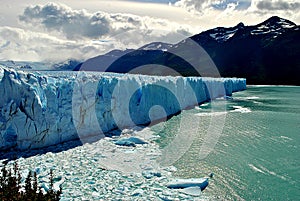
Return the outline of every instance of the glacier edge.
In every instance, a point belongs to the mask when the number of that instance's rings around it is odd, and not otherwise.
[[[239,78],[212,78],[190,77],[168,77],[108,73],[78,72],[49,72],[19,71],[0,66],[0,150],[14,149],[21,150],[41,148],[93,135],[102,135],[114,129],[121,129],[138,125],[145,125],[159,119],[163,119],[178,113],[182,110],[218,97],[229,96],[234,92],[246,89],[246,80]]]

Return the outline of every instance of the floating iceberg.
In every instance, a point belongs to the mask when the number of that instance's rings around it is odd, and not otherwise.
[[[200,188],[202,192],[208,185],[208,178],[203,178],[195,179],[197,178],[193,178],[191,179],[177,179],[167,184],[168,189],[169,188],[176,189],[183,189],[187,188],[196,187]]]
[[[84,140],[90,136],[104,136],[108,131],[127,128],[138,125],[148,125],[159,120],[164,120],[184,109],[191,108],[200,103],[219,97],[230,96],[233,92],[246,89],[246,80],[237,78],[170,77],[137,75],[91,72],[34,72],[18,71],[0,66],[0,150],[12,148],[22,150],[40,148],[76,139]]]
[[[136,144],[147,144],[147,142],[137,137],[131,136],[133,137],[125,138],[121,139],[116,141],[115,143],[116,145],[125,146],[136,146]]]

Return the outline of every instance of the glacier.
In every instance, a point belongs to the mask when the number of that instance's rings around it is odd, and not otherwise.
[[[89,136],[98,136],[105,137],[109,131],[118,130],[139,125],[150,125],[154,122],[167,119],[183,110],[216,98],[226,96],[231,96],[233,92],[246,90],[246,80],[242,78],[218,78],[155,76],[137,75],[95,72],[47,71],[24,71],[0,66],[0,150],[7,150],[12,149],[19,150],[36,149],[58,144],[69,141],[79,139],[84,142]]]

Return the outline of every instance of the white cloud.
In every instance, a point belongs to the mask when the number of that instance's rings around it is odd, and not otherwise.
[[[6,27],[0,27],[0,60],[30,61],[43,61],[56,62],[63,61],[70,59],[84,60],[107,52],[114,49],[138,48],[145,44],[145,41],[159,41],[163,38],[167,37],[172,38],[181,37],[183,36],[173,33],[152,30],[141,34],[139,31],[128,31],[121,34],[118,34],[111,38],[98,40],[96,39],[82,40],[64,39],[44,33],[26,30],[20,28]]]
[[[99,38],[121,34],[130,31],[136,31],[152,33],[153,30],[159,30],[180,33],[190,34],[190,26],[179,26],[179,24],[170,22],[170,21],[161,19],[144,16],[143,17],[135,15],[118,13],[114,14],[103,12],[90,13],[84,10],[75,10],[63,4],[49,3],[43,6],[39,5],[27,7],[22,15],[19,16],[20,21],[27,24],[40,29],[42,28],[51,32],[59,32],[69,39],[79,39],[84,38],[99,39]]]
[[[184,8],[192,13],[205,14],[207,9],[216,8],[215,5],[222,5],[221,8],[235,4],[237,9],[239,4],[249,4],[250,1],[253,9],[253,4],[257,10],[266,10],[270,11],[275,10],[280,10],[288,12],[291,11],[299,10],[300,8],[300,2],[297,0],[180,0],[173,5]]]
[[[286,1],[278,0],[252,0],[251,6],[250,7],[247,11],[246,15],[251,15],[255,16],[260,19],[263,18],[267,18],[276,15],[280,17],[286,18],[295,22],[295,23],[299,23],[300,19],[300,3],[296,0],[284,0]]]
[[[0,60],[10,60],[33,61],[62,61],[67,59],[72,58],[82,59],[86,57],[91,57],[96,55],[100,52],[106,51],[112,48],[114,44],[109,44],[97,42],[93,42],[65,40],[43,33],[35,32],[30,31],[18,28],[6,27],[0,27],[0,46],[1,51]]]
[[[276,10],[293,11],[299,11],[300,9],[300,2],[298,1],[291,1],[275,0],[275,1],[270,0],[268,1],[258,1],[256,6],[257,6],[258,9],[265,10]]]
[[[0,27],[0,52],[1,50],[0,60],[8,60],[45,61],[43,60],[54,61],[59,61],[66,60],[70,58],[85,59],[102,54],[113,49],[137,48],[145,44],[156,41],[175,43],[195,33],[196,31],[192,31],[192,26],[186,25],[181,25],[178,23],[163,19],[129,14],[100,12],[90,13],[85,10],[77,10],[62,4],[53,3],[49,3],[45,5],[38,5],[26,7],[19,18],[23,28],[4,27]]]
[[[231,10],[234,5],[234,9],[241,10],[243,10],[247,8],[250,3],[251,0],[180,0],[174,4],[175,6],[184,8],[185,9],[194,14],[204,16],[202,15],[207,15],[208,11],[217,10],[225,10],[229,8],[230,8]]]
[[[177,2],[176,1],[175,6],[181,7],[185,9],[194,14],[204,14],[205,10],[211,8],[211,6],[212,0],[181,0]]]
[[[72,39],[79,37],[97,38],[109,33],[111,27],[105,14],[106,13],[100,13],[92,14],[88,13],[84,10],[72,10],[71,8],[61,4],[49,3],[43,6],[39,5],[27,7],[22,15],[19,16],[20,21],[32,26],[33,27],[44,28],[48,31],[55,31],[62,32],[67,38]]]
[[[200,23],[203,27],[210,28],[218,26],[233,26],[239,22],[243,22],[246,24],[256,24],[261,22],[272,16],[276,15],[280,17],[286,18],[295,22],[298,23],[300,22],[300,4],[298,0],[232,0],[180,0],[173,5],[180,7],[187,10],[198,18]],[[241,4],[246,5],[242,10],[240,7]],[[216,5],[221,5],[223,6],[216,7]],[[204,26],[206,25],[214,25],[212,26]],[[223,9],[218,9],[221,7]]]

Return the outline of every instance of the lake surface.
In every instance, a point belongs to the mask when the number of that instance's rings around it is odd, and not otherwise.
[[[232,100],[219,100],[214,103],[205,104],[196,110],[185,111],[181,115],[174,117],[169,121],[153,127],[162,137],[158,142],[162,148],[172,141],[173,134],[178,132],[179,125],[184,115],[189,116],[193,115],[201,117],[200,124],[201,129],[197,129],[198,136],[194,138],[193,144],[174,165],[178,168],[176,175],[182,177],[199,177],[212,172],[216,175],[211,181],[209,187],[203,192],[212,200],[299,200],[300,196],[300,124],[300,87],[268,86],[250,86],[246,91],[235,93]],[[226,114],[222,133],[217,140],[216,144],[208,156],[203,159],[199,156],[200,147],[204,145],[209,123],[213,120],[213,113],[218,114]]]

